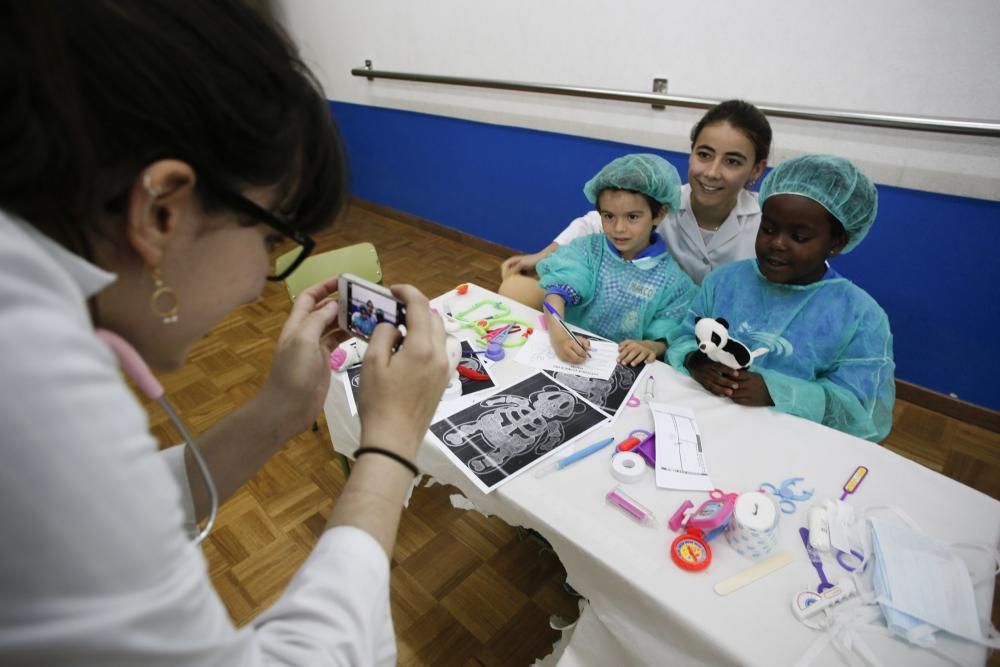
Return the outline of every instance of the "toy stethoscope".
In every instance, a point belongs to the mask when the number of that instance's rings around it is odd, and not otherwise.
[[[144,393],[161,407],[178,430],[195,459],[210,497],[210,512],[205,525],[193,541],[196,546],[205,539],[213,527],[217,514],[219,502],[217,490],[203,455],[181,420],[165,397],[163,388],[139,354],[132,346],[118,335],[103,329],[96,329],[95,334],[111,349],[124,373],[137,384]]]
[[[760,485],[759,489],[768,491],[775,496],[782,512],[789,514],[795,512],[796,508],[795,502],[800,501],[807,500],[812,497],[814,490],[804,491],[800,493],[796,493],[792,488],[796,483],[804,480],[803,476],[784,479],[777,488],[774,484],[765,482]]]

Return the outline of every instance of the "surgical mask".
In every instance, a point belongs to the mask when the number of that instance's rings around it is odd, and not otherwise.
[[[873,586],[878,603],[886,619],[889,631],[917,645],[927,647],[935,644],[934,632],[941,630],[980,644],[997,645],[997,640],[985,638],[980,627],[972,581],[966,564],[949,545],[939,542],[895,521],[872,517]]]

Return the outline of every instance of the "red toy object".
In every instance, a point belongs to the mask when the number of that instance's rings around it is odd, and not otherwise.
[[[459,374],[469,379],[482,381],[489,380],[490,376],[484,373],[481,373],[459,363],[457,370]]]
[[[640,439],[634,436],[632,436],[621,442],[617,447],[617,451],[630,451],[634,448],[640,443]]]
[[[701,531],[696,529],[690,529],[689,531],[677,537],[671,545],[670,551],[671,557],[677,566],[687,571],[700,571],[710,566],[712,555],[711,550],[707,542],[703,539]]]
[[[468,292],[469,286],[467,283],[462,283],[456,287],[456,292],[460,295],[464,295]]]
[[[524,334],[525,337],[530,336],[533,332],[533,328],[529,327]]]

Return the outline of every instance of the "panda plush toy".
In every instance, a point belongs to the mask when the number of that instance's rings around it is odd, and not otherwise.
[[[751,352],[747,346],[740,342],[728,336],[728,322],[721,318],[716,319],[705,317],[700,317],[695,319],[695,335],[699,343],[699,350],[710,359],[735,370],[741,370],[749,368],[752,364],[754,359],[767,353],[767,348],[759,348]]]

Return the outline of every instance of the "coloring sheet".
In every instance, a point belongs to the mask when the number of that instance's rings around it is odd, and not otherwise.
[[[539,332],[529,338],[516,357],[519,363],[544,370],[606,380],[610,379],[617,364],[618,344],[577,333],[577,335],[591,339],[590,359],[579,365],[568,363],[559,359],[552,347],[547,332]]]
[[[463,472],[483,493],[488,493],[548,455],[555,450],[607,421],[606,415],[566,387],[542,373],[537,373],[432,424],[430,430],[440,446]]]
[[[616,364],[610,379],[593,378],[574,374],[546,371],[549,375],[574,391],[598,407],[610,417],[616,419],[638,379],[646,368],[646,364],[641,364],[635,367]],[[641,394],[642,385],[638,387]]]
[[[691,409],[659,403],[651,403],[650,408],[654,418],[656,442],[656,485],[661,488],[695,491],[708,491],[715,488],[709,476],[704,458],[700,431]]]

